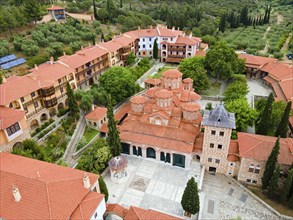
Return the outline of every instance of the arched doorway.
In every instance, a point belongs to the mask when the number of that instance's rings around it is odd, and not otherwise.
[[[200,162],[200,156],[198,155],[194,155],[193,157],[193,161]]]
[[[20,142],[16,142],[13,146],[13,150],[17,149],[21,149],[22,147],[22,143]]]
[[[61,103],[59,103],[57,109],[58,107],[58,112],[60,109],[64,109],[64,105],[61,101]]]
[[[163,57],[166,57],[166,51],[163,51],[162,54]]]
[[[147,150],[147,158],[152,158],[156,159],[156,153],[154,149],[150,147],[148,147]]]
[[[56,109],[55,108],[51,108],[50,110],[49,108],[49,113],[51,117],[56,115]]]
[[[35,130],[38,126],[39,128],[39,122],[35,119],[33,119],[30,124],[30,129],[33,130]]]
[[[48,120],[48,115],[45,113],[43,113],[40,117],[40,119],[41,123],[47,120]]]

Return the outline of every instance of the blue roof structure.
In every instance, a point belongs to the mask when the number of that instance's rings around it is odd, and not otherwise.
[[[10,61],[17,59],[17,57],[13,54],[11,54],[0,58],[0,65],[1,65]]]
[[[5,70],[9,69],[16,66],[20,65],[26,62],[27,61],[23,58],[20,58],[13,60],[9,62],[7,62],[3,64],[0,65],[1,68]]]

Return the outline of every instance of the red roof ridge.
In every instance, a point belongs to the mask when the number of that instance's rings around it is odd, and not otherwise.
[[[47,184],[45,181],[46,189],[47,199],[48,207],[49,211],[48,209],[49,213],[49,218],[51,219],[52,218],[51,209],[49,197],[49,193]]]

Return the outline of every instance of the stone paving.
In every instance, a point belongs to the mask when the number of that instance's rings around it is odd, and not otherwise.
[[[273,220],[278,218],[260,203],[248,194],[242,190],[239,186],[234,183],[227,177],[223,175],[216,175],[216,176],[206,173],[204,178],[203,187],[202,191],[205,193],[204,210],[203,208],[202,219],[231,219],[235,218],[239,216],[242,219],[256,219]]]
[[[180,203],[184,189],[188,180],[192,177],[193,175],[198,182],[200,178],[200,164],[198,163],[198,168],[194,167],[189,170],[177,167],[150,159],[143,159],[139,157],[128,156],[128,181],[119,185],[112,182],[109,173],[104,178],[109,190],[109,196],[108,203],[118,203],[127,207],[132,205],[148,209],[150,208],[181,216],[184,214]]]
[[[253,96],[269,96],[269,95],[272,91],[272,89],[264,84],[262,79],[255,79],[257,80],[252,79],[248,79],[247,82],[249,88],[249,92],[247,96],[247,98],[248,102],[252,104],[253,100]]]

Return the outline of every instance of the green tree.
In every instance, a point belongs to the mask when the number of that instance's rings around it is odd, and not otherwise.
[[[42,16],[41,15],[41,8],[39,2],[36,0],[25,0],[24,9],[27,18],[29,22],[33,21],[36,25],[36,22],[41,20]]]
[[[210,82],[207,75],[207,72],[204,67],[204,58],[200,57],[193,57],[191,58],[187,58],[182,61],[181,61],[179,66],[180,70],[183,74],[183,78],[191,78],[193,81],[193,86],[196,92],[199,92],[208,89],[210,86]]]
[[[101,175],[98,180],[99,182],[99,184],[100,192],[105,195],[105,202],[109,201],[108,200],[109,195],[107,187],[105,182],[104,181],[103,177]]]
[[[154,59],[158,59],[158,48],[157,39],[155,39],[153,47],[153,57]]]
[[[231,101],[225,102],[225,106],[228,111],[231,112],[235,113],[236,125],[236,130],[239,131],[246,131],[248,127],[249,126],[253,126],[256,116],[256,111],[250,107],[246,99],[244,98],[240,98],[242,99],[229,100]]]
[[[233,48],[230,48],[227,44],[227,43],[221,41],[219,42],[218,42],[208,50],[205,60],[205,66],[208,71],[208,73],[218,81],[219,79],[223,79],[225,80],[230,78],[234,74],[242,74],[244,70],[245,63],[243,59],[239,59]]]
[[[90,111],[93,103],[93,97],[91,93],[89,92],[87,92],[82,90],[78,90],[74,92],[74,96],[76,101],[79,102],[79,108],[86,112]]]
[[[293,208],[293,195],[292,195],[289,200],[289,207]]]
[[[269,183],[268,190],[268,196],[269,198],[273,198],[275,196],[277,188],[278,188],[278,182],[280,174],[280,167],[281,166],[277,165],[275,170],[274,171]]]
[[[186,213],[195,215],[194,214],[198,213],[200,205],[197,183],[196,184],[195,180],[193,176],[187,183],[186,187],[183,194],[181,202],[182,207]]]
[[[119,0],[119,5],[121,9],[123,6],[123,0]]]
[[[12,152],[14,154],[20,155],[23,156],[40,160],[44,161],[48,160],[47,159],[44,152],[43,147],[38,145],[33,139],[27,139],[22,142],[22,146],[19,148],[14,148]]]
[[[238,99],[245,99],[245,98],[249,91],[248,86],[246,82],[245,83],[238,81],[236,81],[228,85],[224,92],[224,102],[231,101]]]
[[[135,61],[136,56],[135,55],[132,51],[128,56],[127,59],[126,64],[129,65],[133,64]]]
[[[95,2],[95,0],[93,0],[93,4],[94,16],[95,19],[98,20],[98,16],[96,7]]]
[[[280,146],[280,138],[278,137],[270,155],[268,158],[268,160],[266,162],[264,173],[262,179],[262,189],[266,189],[267,188],[269,184],[275,169],[276,169],[276,165],[278,161],[278,157]]]
[[[291,102],[290,100],[287,104],[286,108],[279,124],[277,129],[275,133],[275,136],[279,136],[285,138],[287,137],[288,126],[290,113],[291,109]]]
[[[108,162],[112,156],[109,146],[106,140],[104,139],[99,139],[93,143],[89,148],[85,150],[81,157],[78,161],[78,164],[76,168],[81,170],[98,174],[100,172],[106,167]]]
[[[100,85],[107,94],[110,94],[114,105],[122,101],[123,101],[134,94],[139,90],[139,88],[137,84],[135,84],[135,79],[134,77],[129,70],[123,67],[112,67],[105,71],[105,73],[99,78]]]
[[[74,95],[73,91],[68,81],[66,83],[66,94],[68,98],[69,113],[72,117],[73,116],[78,112],[78,106],[76,101]]]
[[[261,119],[259,124],[258,125],[256,130],[256,134],[258,134],[267,135],[270,127],[270,120],[272,113],[273,110],[272,105],[274,101],[274,98],[272,93],[271,92],[266,102],[266,105],[264,111],[262,113]]]
[[[5,40],[0,40],[0,57],[1,57],[5,56],[9,54],[9,46],[7,41]]]
[[[282,191],[282,201],[286,201],[290,193],[290,190],[293,183],[293,169],[291,168],[288,173],[288,175],[285,181]]]
[[[219,27],[219,32],[220,30],[223,34],[225,32],[226,22],[226,14],[223,14],[221,17]]]
[[[114,116],[113,109],[111,97],[110,95],[107,95],[107,110],[108,128],[108,135],[107,140],[111,150],[113,157],[118,156],[121,154],[122,150],[121,142],[118,129],[117,130],[117,125]]]

